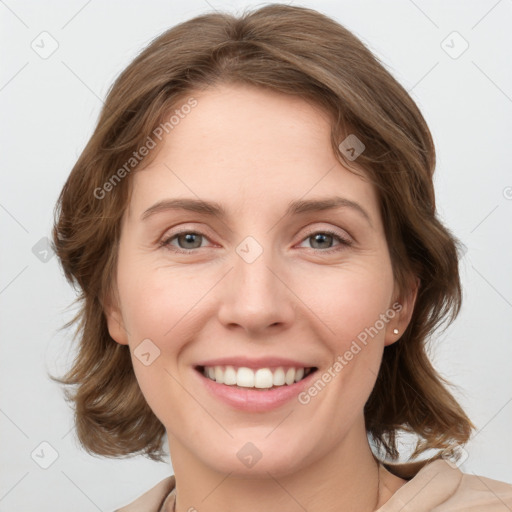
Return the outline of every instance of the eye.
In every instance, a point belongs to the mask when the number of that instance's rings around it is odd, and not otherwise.
[[[176,253],[189,254],[195,250],[204,247],[202,242],[209,239],[203,233],[194,231],[182,231],[171,235],[163,239],[159,245],[168,249]],[[348,246],[352,245],[352,241],[333,231],[327,230],[323,230],[310,233],[303,241],[311,240],[311,249],[326,253],[339,251]],[[333,241],[338,241],[338,245],[332,246]],[[177,242],[176,246],[173,242]]]
[[[303,241],[311,240],[312,249],[317,249],[323,252],[333,252],[341,250],[345,247],[352,245],[352,241],[333,231],[327,230],[323,230],[310,233]],[[333,241],[338,241],[339,245],[335,246],[331,245]]]
[[[160,246],[166,247],[174,252],[181,253],[190,253],[195,249],[202,248],[202,241],[208,239],[205,235],[199,232],[191,231],[181,231],[183,232],[176,233],[164,239],[160,242]],[[178,247],[171,243],[176,240]]]

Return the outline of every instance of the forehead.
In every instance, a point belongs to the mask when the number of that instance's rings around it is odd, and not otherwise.
[[[319,107],[304,99],[253,86],[235,84],[237,85],[222,85],[189,94],[197,101],[196,106],[180,118],[165,137],[166,151],[175,151],[179,147],[182,153],[187,152],[189,160],[197,156],[216,156],[220,158],[237,158],[244,161],[260,161],[264,159],[275,161],[289,157],[301,158],[320,144],[324,145],[329,140],[330,132],[329,114]],[[174,108],[178,113],[187,101],[184,97]]]
[[[337,159],[333,153],[331,142],[331,120],[328,112],[304,99],[246,85],[223,85],[210,89],[192,92],[189,97],[197,102],[194,108],[180,110],[180,103],[175,104],[175,120],[179,119],[163,137],[156,157],[148,167],[136,172],[133,177],[133,193],[130,211],[140,213],[143,208],[165,196],[210,199],[240,210],[241,208],[260,209],[262,204],[279,207],[299,198],[340,195],[348,199],[364,203],[372,215],[377,215],[377,197],[372,185],[364,178],[364,172],[359,176],[347,170]]]

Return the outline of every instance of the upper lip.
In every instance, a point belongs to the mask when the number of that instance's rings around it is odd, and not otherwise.
[[[312,368],[316,366],[287,358],[275,357],[249,358],[246,356],[237,356],[235,357],[227,357],[205,360],[197,363],[196,366],[204,367],[223,366],[245,367],[253,369],[264,368],[275,368],[279,367],[294,368]]]

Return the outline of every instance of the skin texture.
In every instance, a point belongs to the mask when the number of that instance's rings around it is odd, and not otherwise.
[[[191,94],[199,103],[163,140],[163,146],[150,166],[133,174],[133,195],[123,220],[116,280],[120,303],[106,311],[110,334],[118,343],[129,344],[137,380],[149,405],[166,428],[177,488],[177,512],[194,507],[202,511],[240,510],[295,511],[304,507],[310,512],[334,510],[373,511],[377,498],[378,468],[370,450],[364,425],[363,407],[375,383],[384,346],[397,341],[410,320],[416,296],[416,288],[400,296],[395,284],[375,188],[364,178],[346,170],[331,153],[329,115],[305,100],[243,85],[224,85]],[[307,361],[324,373],[363,331],[376,323],[398,301],[402,307],[322,391],[304,406],[294,399],[272,412],[241,412],[217,400],[206,389],[193,366],[202,360],[228,356],[275,356]],[[171,198],[193,198],[219,202],[227,212],[227,218],[180,210],[162,211],[141,221],[142,212],[160,200]],[[371,223],[350,207],[284,216],[290,201],[325,198],[337,195],[359,203],[367,212]],[[405,482],[381,467],[379,507]],[[160,356],[146,367],[132,352],[146,338],[159,348]],[[264,252],[250,264],[235,251],[247,236],[252,236]],[[242,464],[236,453],[249,441],[263,454],[251,469]],[[159,244],[181,230],[203,234],[191,242],[176,236],[166,247]],[[311,235],[328,229],[353,243],[347,247],[334,238],[319,239]],[[173,247],[190,253],[174,253]]]

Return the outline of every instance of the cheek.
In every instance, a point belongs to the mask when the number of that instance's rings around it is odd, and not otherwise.
[[[302,281],[302,286],[297,294],[326,327],[325,331],[337,352],[346,350],[348,345],[359,335],[372,327],[386,311],[389,305],[392,294],[393,282],[391,267],[381,263],[381,266],[355,265],[346,268],[332,269],[328,272],[317,272],[316,276]],[[379,321],[379,335],[384,334],[384,329]]]
[[[150,408],[163,424],[168,425],[173,417],[169,404],[172,404],[172,410],[188,411],[187,397],[179,383],[183,378],[178,365],[181,356],[194,332],[191,323],[194,317],[192,307],[199,299],[198,294],[190,291],[190,280],[186,283],[176,274],[176,278],[169,278],[169,271],[166,279],[161,279],[158,272],[140,274],[132,278],[124,291],[128,300],[123,304],[126,320],[133,367],[139,386]],[[146,365],[141,356],[145,353],[149,353],[150,363]],[[145,346],[145,350],[140,349]]]
[[[168,338],[180,321],[188,315],[202,294],[202,287],[198,286],[197,279],[195,286],[190,284],[195,281],[180,271],[175,272],[163,268],[144,271],[144,267],[131,270],[126,267],[125,278],[119,287],[123,305],[124,318],[128,331],[130,343],[137,343],[139,339],[149,338],[161,341]]]
[[[364,269],[340,271],[312,281],[317,285],[304,300],[321,320],[323,325],[328,327],[322,328],[322,341],[331,358],[328,368],[322,368],[310,386],[301,397],[301,402],[309,405],[320,423],[339,426],[323,435],[327,444],[338,441],[362,413],[365,404],[374,386],[379,369],[384,344],[385,324],[381,319],[388,309],[392,291],[392,273],[383,267],[383,271]]]
[[[132,266],[125,264],[120,267],[119,289],[122,300],[124,322],[126,326],[134,371],[140,387],[148,403],[157,415],[169,396],[174,396],[179,403],[183,394],[173,376],[179,380],[182,376],[179,372],[178,361],[187,346],[188,342],[196,336],[202,325],[196,315],[202,310],[198,305],[205,292],[202,279],[193,279],[185,269],[172,270],[168,268],[152,268],[148,265]]]

